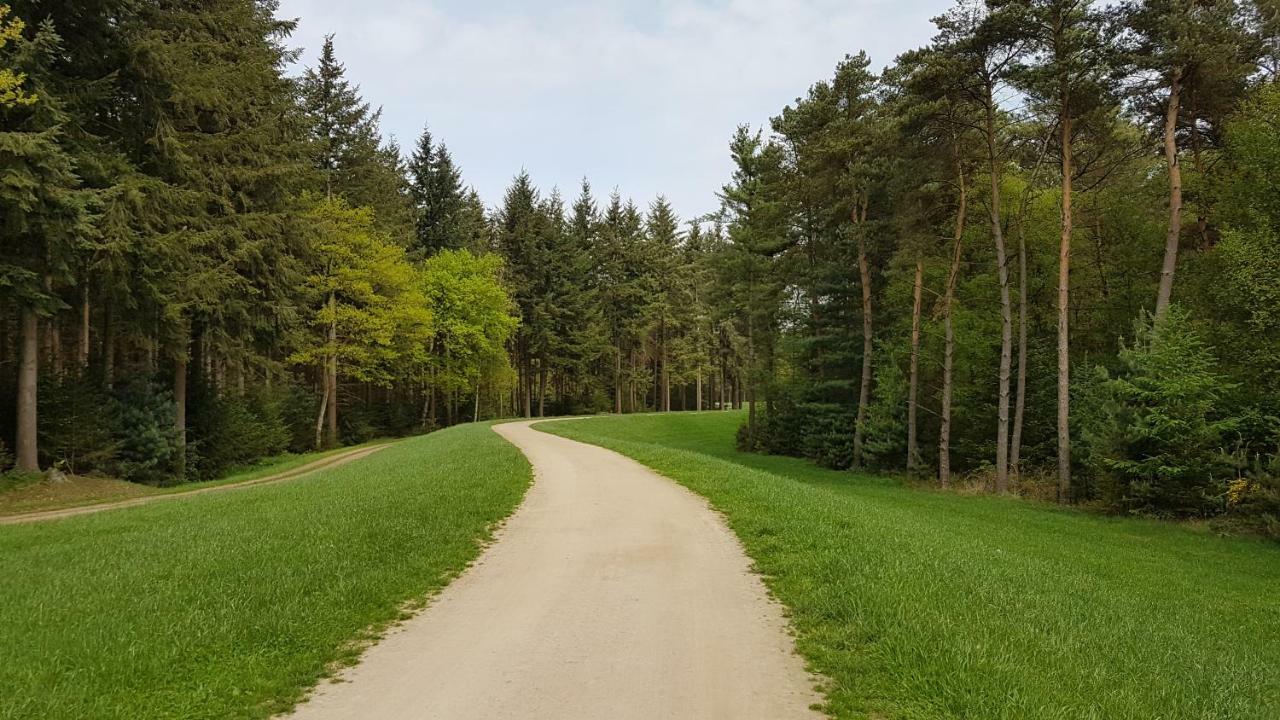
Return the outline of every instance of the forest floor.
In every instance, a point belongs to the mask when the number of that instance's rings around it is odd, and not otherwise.
[[[477,558],[493,529],[517,507],[531,479],[530,466],[520,452],[483,424],[461,426],[397,442],[365,458],[314,473],[303,481],[266,484],[235,492],[202,493],[179,502],[162,502],[46,522],[0,525],[0,718],[138,720],[157,718],[266,718],[292,707],[310,687],[351,661],[390,624],[401,620]]]
[[[62,481],[52,481],[39,477],[27,482],[15,482],[7,487],[0,487],[0,524],[42,521],[177,498],[189,494],[245,487],[298,478],[316,471],[337,466],[368,455],[387,445],[387,441],[375,441],[360,445],[268,459],[220,479],[165,487],[152,486],[101,476],[68,476]]]
[[[896,480],[823,469],[799,459],[740,453],[734,447],[735,430],[745,418],[740,412],[711,412],[609,417],[538,425],[542,430],[613,449],[692,489],[724,515],[774,595],[788,607],[798,649],[813,670],[827,678],[828,712],[837,718],[1065,720],[1188,718],[1275,719],[1280,714],[1280,545],[1259,539],[1218,537],[1177,525],[1137,519],[1105,517],[1006,497],[972,496],[908,487]]]
[[[295,720],[341,720],[358,717],[400,720],[415,718],[565,720],[583,719],[730,718],[737,720],[778,720],[821,717],[809,707],[821,702],[788,633],[782,609],[771,600],[735,537],[703,499],[618,453],[536,431],[526,421],[495,426],[496,431],[521,449],[533,464],[536,480],[524,501],[477,564],[450,586],[425,610],[368,651],[360,664],[342,675],[343,683],[325,685],[296,712]]]

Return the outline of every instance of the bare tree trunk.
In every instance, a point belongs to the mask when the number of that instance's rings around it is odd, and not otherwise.
[[[328,337],[329,349],[327,361],[328,388],[327,425],[327,443],[331,446],[337,445],[338,433],[338,390],[337,367],[337,307],[336,294],[331,293],[329,299],[329,306],[331,317]]]
[[[182,342],[175,353],[174,364],[173,388],[175,404],[174,427],[177,438],[177,458],[175,464],[175,474],[179,480],[185,479],[185,475],[187,460],[187,424],[186,420],[187,410],[188,351],[187,342]]]
[[[1170,305],[1181,232],[1182,182],[1176,134],[1180,109],[1181,71],[1175,70],[1170,86],[1164,125],[1164,146],[1169,178],[1169,217],[1164,255],[1155,312],[1156,319],[1162,318]]]
[[[539,384],[538,391],[539,395],[538,412],[538,417],[545,417],[545,403],[546,395],[547,373],[545,358],[539,360]]]
[[[701,411],[703,404],[703,380],[701,371],[699,370],[696,376],[695,405],[695,411]]]
[[[530,363],[527,359],[523,364],[521,375],[523,379],[522,397],[523,411],[523,417],[528,418],[532,418],[532,368]]]
[[[21,308],[21,346],[17,393],[16,469],[25,472],[39,472],[38,447],[38,409],[39,341],[39,319],[34,308],[28,305]]]
[[[108,390],[112,390],[114,385],[117,336],[117,321],[112,307],[109,303],[104,306],[104,327],[102,348],[103,360],[103,379],[104,387]]]
[[[661,412],[671,412],[671,397],[670,380],[668,364],[668,353],[666,331],[666,319],[664,314],[660,321],[661,349],[661,370],[660,381],[662,397],[661,398]]]
[[[865,227],[868,199],[863,195],[860,210],[855,206],[855,221],[860,227],[856,230],[859,234],[858,241],[858,259],[862,304],[862,316],[863,351],[859,398],[855,426],[853,453],[853,464],[854,468],[862,466],[864,435],[872,382],[873,356],[873,324],[871,290],[871,280],[865,242]]]
[[[1070,496],[1071,452],[1069,425],[1070,414],[1069,292],[1071,244],[1073,228],[1072,201],[1072,178],[1073,168],[1071,138],[1071,119],[1063,92],[1061,128],[1062,171],[1062,211],[1059,262],[1057,348],[1058,360],[1057,411],[1058,477],[1058,500],[1065,503]]]
[[[476,382],[474,406],[473,409],[473,422],[478,422],[480,418],[481,388],[481,380],[478,376]]]
[[[950,483],[950,464],[949,451],[951,428],[951,408],[952,404],[954,343],[953,312],[954,297],[962,256],[962,241],[967,212],[967,191],[963,169],[958,170],[959,193],[959,201],[955,226],[953,255],[944,300],[944,355],[941,409],[941,424],[939,440],[939,476],[942,487],[948,487]]]
[[[614,378],[615,392],[615,414],[621,415],[623,411],[623,390],[622,383],[621,348],[615,348]]]
[[[1010,467],[1013,474],[1019,477],[1021,472],[1020,456],[1025,410],[1028,352],[1028,277],[1026,237],[1026,220],[1031,199],[1031,193],[1042,165],[1048,153],[1050,138],[1046,136],[1021,202],[1018,224],[1019,288],[1018,366],[1016,395],[1010,454]]]
[[[913,472],[919,468],[920,462],[918,443],[917,424],[920,340],[921,334],[922,288],[923,263],[919,256],[916,263],[913,290],[913,300],[908,402],[907,469]]]
[[[79,351],[78,363],[81,372],[88,368],[90,353],[90,313],[89,288],[86,282],[82,289],[81,318],[80,334],[78,351]]]
[[[988,84],[986,102],[986,129],[990,184],[990,219],[995,247],[1001,306],[1001,350],[999,370],[997,442],[996,451],[996,492],[1003,493],[1008,490],[1009,414],[1012,353],[1012,312],[1006,250],[1000,213],[1001,199],[1001,175],[996,144],[995,105],[992,88]]]
[[[327,358],[321,368],[322,388],[321,401],[315,426],[315,449],[320,450],[324,445],[323,431],[327,413],[327,409],[331,394],[329,385],[330,377],[328,371],[328,363]]]

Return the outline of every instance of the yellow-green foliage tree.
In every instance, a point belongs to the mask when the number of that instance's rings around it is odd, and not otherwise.
[[[23,87],[26,81],[25,74],[8,67],[0,67],[0,107],[10,107],[34,104],[38,98],[35,94],[27,92]],[[0,5],[0,51],[9,44],[21,40],[25,24],[20,18],[10,17],[11,8],[7,5]]]
[[[320,408],[316,424],[316,446],[337,442],[337,390],[339,373],[362,382],[386,384],[393,378],[399,364],[422,356],[431,336],[433,318],[412,265],[407,261],[404,250],[376,228],[371,209],[350,207],[341,198],[317,200],[305,216],[312,236],[310,246],[315,262],[306,282],[306,295],[309,299],[304,325],[306,330],[291,358],[294,363],[318,368],[323,379]]]
[[[478,409],[481,384],[487,375],[491,380],[504,375],[507,364],[506,344],[517,325],[513,302],[500,280],[502,259],[494,254],[477,255],[467,250],[444,250],[425,260],[420,269],[420,284],[433,317],[431,351],[427,365],[431,380],[427,404],[437,390],[449,396],[474,389]],[[429,407],[423,413],[430,415]]]

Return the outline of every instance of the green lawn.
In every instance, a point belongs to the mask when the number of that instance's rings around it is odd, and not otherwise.
[[[796,459],[741,454],[733,449],[733,433],[743,416],[734,412],[601,418],[541,425],[541,429],[617,450],[690,487],[724,513],[778,598],[790,608],[801,652],[829,681],[830,712],[837,718],[1124,719],[1218,718],[1272,720],[1280,717],[1280,546],[1246,539],[1223,539],[1156,522],[1101,517],[1004,498],[968,497],[903,487],[896,481],[821,469]]]
[[[361,638],[401,616],[404,608],[439,588],[476,556],[489,528],[512,512],[528,485],[531,470],[521,455],[484,425],[467,425],[400,442],[365,459],[289,482],[31,525],[0,527],[0,712],[0,718],[262,718],[290,705],[335,663],[351,660]]]

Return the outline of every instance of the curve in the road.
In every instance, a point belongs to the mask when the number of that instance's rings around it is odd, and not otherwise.
[[[369,650],[359,664],[341,674],[341,682],[322,686],[293,716],[302,720],[381,719],[651,720],[657,718],[781,720],[822,717],[810,707],[821,701],[793,646],[781,608],[773,602],[731,531],[701,497],[612,451],[536,431],[525,421],[494,428],[526,454],[535,469],[535,481],[524,502],[476,565],[444,590],[430,606]]]

